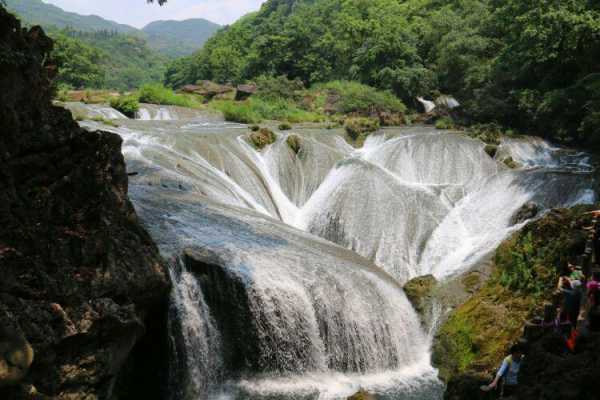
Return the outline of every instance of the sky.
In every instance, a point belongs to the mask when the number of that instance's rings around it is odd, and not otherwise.
[[[141,28],[151,21],[169,19],[180,20],[192,18],[203,18],[221,24],[230,24],[243,15],[259,9],[264,0],[170,0],[161,7],[156,4],[146,4],[146,0],[44,0],[45,2],[53,4],[65,10],[85,15],[94,14],[107,19]]]

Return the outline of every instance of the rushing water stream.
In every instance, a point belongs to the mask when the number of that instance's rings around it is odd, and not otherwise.
[[[172,277],[175,283],[170,313],[170,331],[173,353],[170,367],[172,400],[199,399],[311,398],[328,399],[344,398],[363,388],[389,399],[440,399],[443,389],[430,362],[430,338],[401,289],[406,280],[429,273],[441,280],[465,271],[494,250],[499,243],[521,225],[511,226],[511,218],[525,202],[534,201],[544,209],[593,201],[591,170],[586,155],[554,148],[539,139],[505,140],[500,147],[498,157],[511,156],[524,167],[513,171],[486,155],[483,143],[463,136],[423,127],[388,129],[370,137],[361,150],[347,145],[340,130],[300,129],[278,134],[277,142],[258,152],[245,139],[249,131],[245,126],[223,123],[218,117],[169,108],[147,106],[140,111],[140,120],[120,120],[121,128],[102,127],[121,135],[129,171],[139,173],[130,179],[130,195],[139,214],[165,255],[173,260]],[[302,149],[296,155],[286,143],[287,134],[299,135]],[[101,113],[106,119],[123,117],[97,106],[88,113]],[[83,122],[84,127],[101,128],[95,122]]]

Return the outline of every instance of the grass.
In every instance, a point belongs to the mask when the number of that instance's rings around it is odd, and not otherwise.
[[[216,100],[209,103],[210,107],[222,112],[226,121],[255,124],[265,120],[272,120],[285,121],[290,123],[311,122],[318,122],[323,121],[325,117],[316,113],[308,111],[302,109],[292,102],[281,98],[277,99],[264,100],[258,97],[252,97],[244,101],[238,102],[226,100]]]
[[[146,84],[138,90],[137,94],[138,102],[161,105],[171,105],[192,108],[201,108],[202,104],[194,95],[182,94],[178,94],[160,84]]]
[[[446,116],[438,119],[435,123],[435,125],[436,129],[441,130],[448,130],[456,128],[454,122],[451,117],[446,117]]]
[[[119,127],[119,123],[118,125],[115,121],[99,116],[97,116],[90,119],[93,121],[98,122],[99,122],[106,125],[114,127]]]

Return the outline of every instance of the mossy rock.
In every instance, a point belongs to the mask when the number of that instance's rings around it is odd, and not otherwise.
[[[508,157],[504,159],[503,162],[508,168],[512,169],[516,169],[520,167],[520,165],[516,162],[514,161],[512,157]]]
[[[250,143],[256,148],[260,150],[273,143],[276,141],[277,137],[274,132],[266,128],[261,128],[257,131],[252,132],[249,136]]]
[[[375,400],[375,398],[373,395],[362,389],[360,391],[353,395],[347,398],[347,400]]]
[[[404,291],[407,297],[417,312],[422,316],[425,312],[428,301],[431,297],[432,292],[437,284],[436,278],[432,275],[427,275],[415,278],[406,283],[404,287]]]
[[[498,149],[498,145],[488,144],[487,143],[483,150],[492,158],[494,158],[496,156]]]
[[[380,127],[380,123],[378,119],[361,117],[348,117],[344,122],[344,127],[347,134],[352,144],[356,147],[362,147],[367,136],[371,133],[377,131]]]
[[[292,128],[292,126],[288,123],[281,123],[278,127],[278,129],[282,131],[291,130]]]
[[[296,135],[289,135],[286,140],[286,143],[291,150],[296,154],[300,153],[302,143],[300,137]]]
[[[256,132],[260,130],[260,126],[258,125],[253,125],[249,126],[249,129],[254,132]]]

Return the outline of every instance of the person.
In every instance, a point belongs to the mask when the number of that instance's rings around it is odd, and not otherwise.
[[[579,289],[573,287],[570,280],[566,279],[562,284],[562,288],[561,291],[564,297],[564,308],[568,316],[569,320],[575,328],[577,325],[581,303],[581,293]]]
[[[592,275],[592,279],[586,285],[587,289],[587,293],[589,308],[593,308],[598,305],[599,296],[600,288],[600,270],[595,270]]]
[[[486,391],[490,391],[497,388],[502,379],[501,397],[507,397],[515,394],[518,383],[518,376],[523,356],[523,352],[521,346],[515,343],[510,350],[510,355],[504,359],[498,371],[494,380],[488,385],[481,386],[481,390]]]
[[[580,266],[577,266],[573,264],[569,263],[569,273],[570,271],[569,278],[572,284],[574,280],[575,281],[582,282],[585,280],[585,276],[582,271]]]

